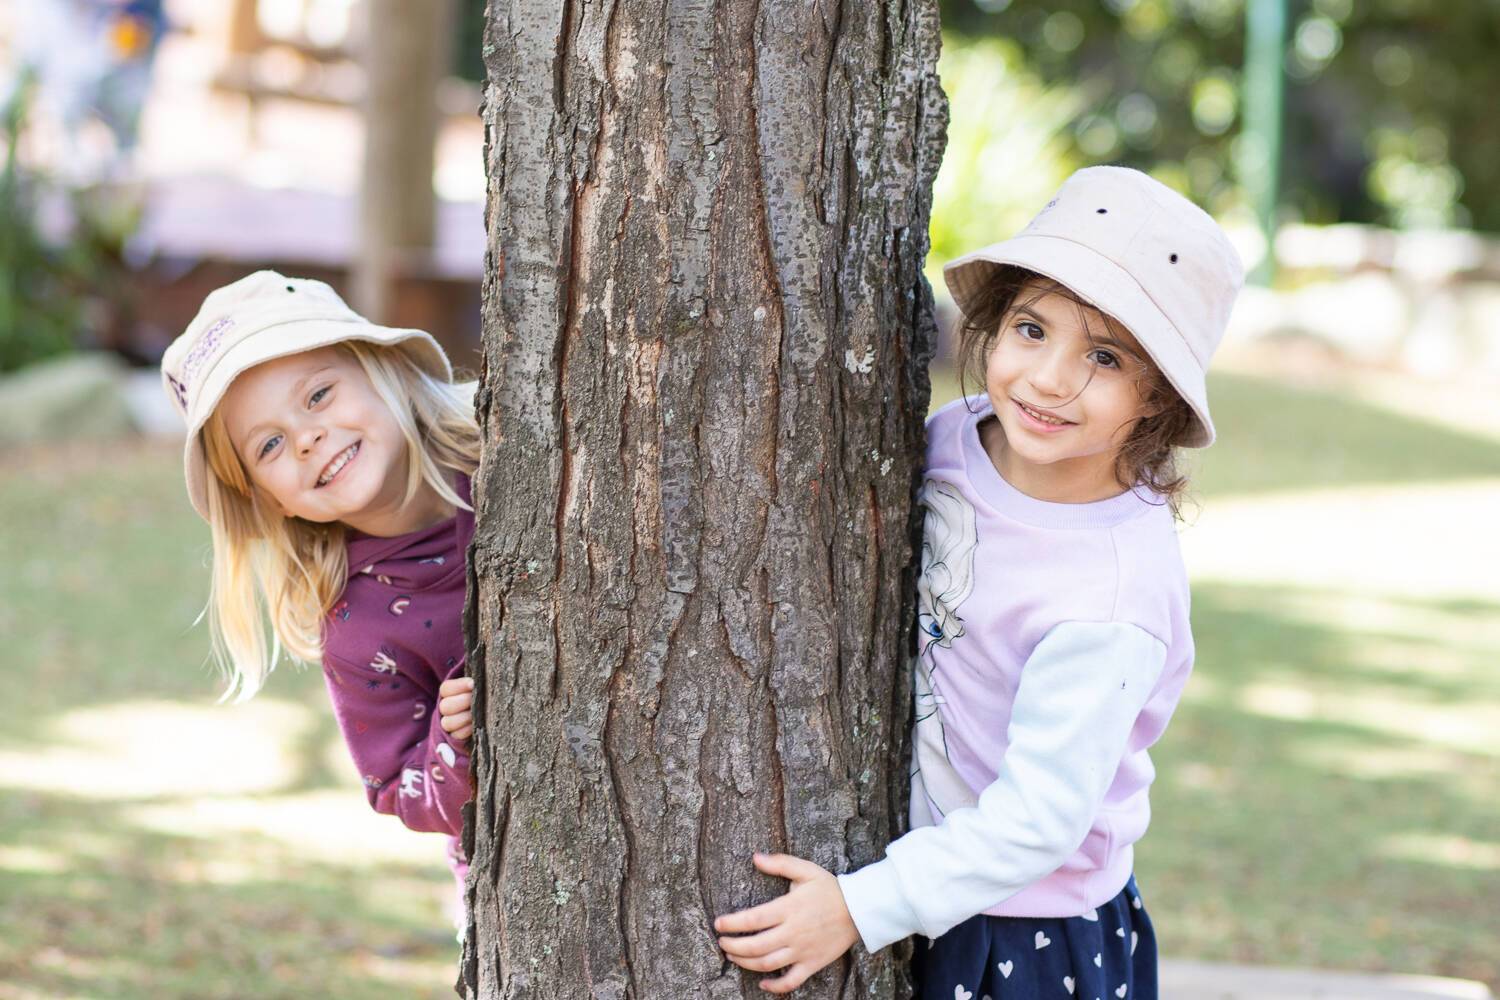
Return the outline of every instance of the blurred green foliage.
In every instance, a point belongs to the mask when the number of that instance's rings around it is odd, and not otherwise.
[[[0,171],[0,289],[0,372],[7,372],[71,350],[78,342],[91,340],[131,294],[131,279],[123,264],[123,247],[140,220],[140,201],[111,188],[60,190],[43,174],[22,164],[20,154],[33,87],[29,75],[24,75],[0,116],[0,144],[4,158]]]
[[[454,72],[464,79],[482,83],[486,77],[483,56],[483,40],[486,0],[457,0],[457,39]]]
[[[940,287],[940,266],[954,257],[1017,232],[1072,171],[1086,162],[1078,154],[1069,128],[1088,104],[1085,88],[1047,85],[1028,67],[1019,44],[1002,37],[960,42],[946,37],[938,69],[951,106],[947,147],[934,187],[934,204],[930,226],[929,280]]]
[[[0,120],[0,141],[5,147],[4,167],[0,171],[0,260],[6,263],[0,270],[0,372],[14,370],[28,363],[68,351],[80,319],[80,308],[67,290],[72,278],[82,270],[79,250],[69,247],[51,247],[41,236],[36,221],[39,182],[23,170],[18,161],[18,138],[23,132],[31,87],[26,80],[14,93]]]
[[[1288,0],[1289,24],[1282,206],[1287,218],[1317,223],[1368,222],[1400,227],[1453,225],[1500,233],[1500,118],[1494,113],[1500,86],[1500,8],[1493,3],[1448,3],[1432,0]],[[1007,0],[942,0],[943,21],[953,46],[994,38],[1010,39],[1021,54],[1021,67],[1048,86],[1083,86],[1089,107],[1069,122],[1065,136],[1083,163],[1115,162],[1149,170],[1222,216],[1242,206],[1232,167],[1239,128],[1246,0],[1052,0],[1040,4]],[[955,99],[954,119],[968,113]]]

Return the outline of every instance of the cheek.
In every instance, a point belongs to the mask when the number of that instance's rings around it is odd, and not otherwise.
[[[278,476],[269,479],[263,483],[260,491],[266,505],[279,512],[284,508],[284,498],[289,497],[288,483]]]
[[[984,372],[986,381],[990,383],[1003,382],[1009,378],[1013,372],[1014,365],[1002,343],[998,339],[984,356]]]
[[[349,421],[364,430],[376,432],[389,443],[393,435],[400,437],[400,427],[394,415],[378,397],[361,399],[358,406],[349,414]]]
[[[1145,416],[1145,407],[1135,392],[1127,387],[1122,387],[1108,411],[1108,422],[1115,427],[1115,436],[1121,440],[1128,435],[1138,421]]]

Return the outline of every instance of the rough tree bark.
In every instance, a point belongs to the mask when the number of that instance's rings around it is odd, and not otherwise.
[[[930,291],[922,276],[933,177],[941,154],[947,109],[934,71],[939,44],[936,0],[602,0],[490,0],[485,50],[489,241],[480,417],[487,444],[474,492],[480,527],[472,555],[469,641],[477,691],[468,937],[459,987],[469,997],[720,998],[765,995],[715,948],[711,917],[779,894],[786,884],[752,873],[753,849],[788,850],[839,872],[872,861],[904,826],[908,624],[912,619],[913,514],[933,331]],[[801,997],[905,996],[898,956],[857,950],[803,987]]]

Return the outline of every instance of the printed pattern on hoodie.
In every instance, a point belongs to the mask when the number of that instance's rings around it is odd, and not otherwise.
[[[344,592],[324,622],[323,670],[336,718],[374,810],[397,816],[409,829],[458,835],[462,828],[462,806],[470,797],[469,756],[442,730],[437,705],[440,684],[465,672],[462,617],[466,591],[466,551],[474,532],[473,514],[460,508],[453,517],[429,528],[394,537],[377,537],[350,530],[346,533],[350,573]],[[455,484],[459,496],[469,501],[470,481],[461,476]]]

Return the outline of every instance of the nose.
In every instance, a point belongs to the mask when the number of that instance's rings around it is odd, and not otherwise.
[[[1062,398],[1070,396],[1069,388],[1071,381],[1068,363],[1063,351],[1052,349],[1041,353],[1029,370],[1027,377],[1029,383],[1039,396]]]
[[[296,439],[297,451],[300,457],[306,457],[310,455],[326,436],[324,429],[320,426],[305,426],[297,432]]]

